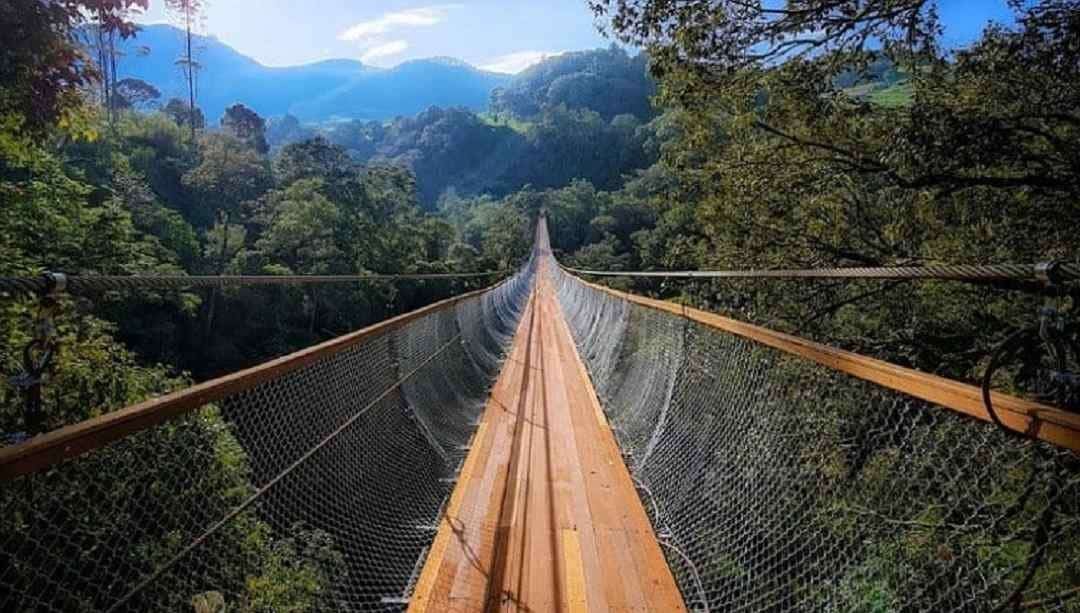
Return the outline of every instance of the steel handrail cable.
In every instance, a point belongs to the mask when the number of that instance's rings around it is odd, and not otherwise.
[[[35,277],[0,277],[0,292],[11,294],[37,294],[59,291],[71,293],[142,289],[179,289],[213,287],[326,284],[384,281],[444,280],[493,277],[510,273],[509,269],[462,273],[424,273],[333,275],[225,275],[219,276],[175,275],[70,275],[59,273],[48,273]]]
[[[967,281],[1036,281],[1046,283],[1057,283],[1080,280],[1080,264],[1065,262],[1042,262],[1033,264],[961,265],[897,266],[873,267],[840,267],[809,269],[690,270],[676,271],[605,271],[563,266],[566,271],[576,274],[590,276],[684,278],[713,278],[870,279],[925,279]]]

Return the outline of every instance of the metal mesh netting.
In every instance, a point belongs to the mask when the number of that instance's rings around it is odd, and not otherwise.
[[[530,265],[494,290],[463,300],[326,355],[316,361],[71,460],[0,485],[0,611],[169,611],[400,610],[411,590],[472,434],[528,296],[534,266]]]
[[[559,301],[688,606],[699,611],[977,611],[1026,609],[1080,612],[1080,473],[1074,453],[1020,439],[987,424],[684,318],[638,305],[588,286],[553,266]]]

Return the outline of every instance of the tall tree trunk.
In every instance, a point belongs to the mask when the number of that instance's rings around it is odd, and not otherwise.
[[[95,44],[97,52],[97,60],[98,66],[101,72],[101,93],[102,103],[108,113],[111,109],[110,92],[109,64],[107,58],[107,53],[106,38],[104,24],[104,14],[99,10],[96,32],[96,39]]]
[[[187,76],[189,91],[189,114],[190,132],[192,144],[194,145],[196,136],[195,97],[194,78],[195,67],[194,65],[192,51],[192,16],[190,10],[185,13],[186,35],[186,50]]]
[[[218,275],[224,275],[227,265],[229,238],[229,216],[227,212],[219,210],[219,222],[222,227],[222,248],[219,256]],[[206,324],[205,333],[208,340],[212,334],[217,302],[218,298],[219,288],[213,288],[211,292]]]
[[[115,45],[116,41],[116,33],[113,29],[109,34],[109,62],[110,66],[109,73],[109,88],[110,114],[111,122],[115,125],[118,117],[117,84],[117,54]]]
[[[213,287],[210,290],[209,303],[207,311],[206,325],[205,327],[204,334],[207,341],[211,341],[211,336],[213,329],[213,325],[215,316],[217,297],[219,288]]]
[[[219,267],[218,274],[223,275],[227,266],[229,235],[229,212],[221,211],[218,216],[223,220],[223,229],[222,248],[219,261]]]

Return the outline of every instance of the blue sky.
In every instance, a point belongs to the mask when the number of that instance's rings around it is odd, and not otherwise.
[[[515,72],[543,55],[570,50],[588,49],[609,44],[598,32],[584,0],[434,0],[209,0],[204,31],[264,64],[278,66],[304,63],[330,58],[349,58],[380,66],[391,66],[406,60],[436,56],[452,56],[480,66]],[[168,21],[159,0],[151,0],[151,10],[140,21],[153,22]]]
[[[410,59],[438,56],[451,56],[488,69],[515,73],[548,54],[605,46],[611,43],[599,34],[585,0],[462,0],[443,2],[428,0],[208,0],[204,32],[269,66],[295,65],[330,58],[352,58],[377,66],[391,66]],[[988,20],[1007,21],[1010,14],[1004,0],[940,0],[941,14],[946,25],[945,44],[962,45],[976,37]],[[151,10],[139,20],[146,22],[168,21],[160,0],[151,0]]]

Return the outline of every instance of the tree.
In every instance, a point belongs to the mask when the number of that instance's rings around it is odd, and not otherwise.
[[[1074,42],[1080,34],[1080,3],[1075,0],[1046,0],[1012,3],[1019,29],[992,27],[975,50],[957,53],[957,63],[949,63],[949,50],[942,49],[935,0],[818,0],[780,8],[731,0],[720,2],[596,1],[590,3],[622,39],[650,46],[658,73],[666,74],[665,97],[689,109],[723,113],[741,125],[767,133],[780,146],[801,148],[843,164],[847,172],[879,175],[901,188],[954,190],[978,187],[1063,191],[1077,197],[1076,169],[1063,161],[1075,152],[1066,134],[1076,129],[1077,116],[1057,110],[1076,107],[1080,52]],[[858,137],[855,121],[870,112],[866,104],[837,104],[836,78],[849,74],[867,75],[883,57],[908,74],[916,95],[908,129],[897,130],[877,147]],[[996,88],[996,102],[978,101],[979,113],[965,113],[957,103],[980,98],[962,96],[978,81],[988,90],[992,79],[1009,86]],[[791,113],[830,114],[836,121],[799,132],[784,124]],[[1021,94],[1025,113],[984,116],[983,112],[1006,102],[1005,91]],[[822,132],[840,130],[846,121],[849,130],[838,143]],[[997,160],[1012,166],[1003,173],[986,170]],[[1010,75],[1004,81],[995,72]]]
[[[583,180],[575,180],[567,187],[550,191],[545,193],[544,204],[547,214],[553,249],[567,253],[572,253],[590,242],[590,223],[600,212],[603,200],[607,200],[608,194],[597,191],[591,183]]]
[[[320,136],[310,140],[290,144],[284,147],[274,160],[275,175],[279,184],[285,186],[303,178],[322,178],[331,186],[339,185],[356,176],[357,166],[342,147],[332,144],[326,139]]]
[[[291,144],[315,138],[316,134],[314,130],[301,124],[295,116],[286,115],[282,117],[271,118],[267,123],[266,130],[266,138],[270,147],[276,149]]]
[[[736,0],[589,0],[590,5],[599,18],[603,18],[620,39],[636,46],[648,46],[652,52],[661,54],[663,62],[682,60],[717,72],[772,64],[832,53],[847,55],[863,53],[876,44],[907,53],[931,52],[936,48],[940,31],[935,0],[811,0],[777,3]]]
[[[188,104],[189,109],[196,109],[197,73],[201,67],[195,58],[193,52],[193,31],[197,24],[204,4],[204,0],[165,0],[166,7],[177,15],[183,26],[185,33],[186,50],[185,54],[177,63],[181,66],[188,88],[189,99]],[[195,115],[191,114],[189,118],[190,132],[192,143],[195,143],[196,130],[202,127],[197,125]]]
[[[114,92],[115,100],[114,104],[118,108],[133,108],[137,109],[146,108],[151,108],[156,105],[161,96],[160,90],[148,83],[139,79],[131,78],[125,78],[116,83]]]
[[[569,264],[577,268],[597,270],[626,270],[632,257],[620,247],[616,238],[610,234],[599,242],[591,243],[581,248],[569,258]]]
[[[489,125],[467,109],[461,108],[444,109],[433,107],[415,117],[399,118],[387,129],[374,161],[387,161],[407,167],[415,174],[422,201],[429,206],[433,206],[442,192],[454,183],[471,192],[484,190],[473,189],[473,184],[491,181],[484,164],[499,152],[506,154],[506,143],[520,140],[520,136],[510,129]]]
[[[192,190],[198,200],[204,207],[216,211],[217,223],[226,226],[240,215],[242,206],[256,200],[272,186],[272,178],[268,162],[235,137],[225,134],[205,134],[199,142],[199,163],[183,176],[184,185]],[[218,272],[222,272],[229,261],[224,255],[228,250],[228,232],[223,241],[222,255],[216,266]]]
[[[354,120],[347,122],[343,122],[334,126],[326,132],[325,136],[328,141],[345,149],[352,158],[359,162],[365,162],[373,158],[384,143],[387,135],[387,129],[381,121],[366,121]]]
[[[227,108],[221,120],[221,126],[227,132],[247,143],[257,152],[264,155],[270,151],[266,138],[266,121],[254,111],[242,104],[237,103]]]
[[[268,162],[236,137],[222,133],[204,135],[199,142],[199,163],[182,177],[184,185],[192,191],[204,208],[215,210],[215,222],[207,237],[213,251],[206,253],[209,261],[217,260],[210,268],[217,274],[224,274],[234,256],[242,247],[246,232],[243,227],[234,225],[244,206],[255,201],[273,185]],[[215,289],[211,294],[206,313],[205,335],[212,334],[217,308],[218,293]]]
[[[488,266],[499,268],[509,268],[526,258],[530,248],[527,238],[530,226],[529,219],[519,207],[510,202],[501,202],[482,198],[474,201],[470,206],[461,232],[464,240],[482,255]]]
[[[184,183],[194,191],[201,202],[216,210],[222,210],[231,215],[239,213],[242,204],[256,199],[272,186],[269,163],[238,139],[230,135],[210,133],[203,136],[199,143],[199,162],[184,175]]]
[[[343,266],[343,253],[337,243],[336,230],[341,223],[339,208],[322,193],[323,183],[318,179],[302,179],[293,183],[285,190],[271,195],[272,220],[257,245],[258,250],[267,256],[267,260],[285,267],[294,274],[330,274],[347,272],[347,268]]]
[[[41,2],[37,0],[9,0],[0,5],[0,117],[6,125],[16,126],[17,133],[39,135],[49,127],[61,124],[71,127],[81,103],[79,93],[81,88],[105,81],[99,66],[88,59],[76,42],[74,35],[78,29],[86,24],[88,15],[95,15],[100,29],[109,36],[131,37],[137,28],[130,20],[130,10],[147,8],[147,0],[66,0],[62,2]]]
[[[654,113],[649,98],[656,93],[656,84],[647,71],[648,55],[644,53],[632,57],[619,47],[613,45],[609,48],[560,54],[531,67],[515,77],[509,84],[493,91],[489,107],[494,115],[530,119],[538,116],[545,108],[563,105],[570,109],[586,109],[599,113],[605,121],[621,114],[631,114],[646,122]]]
[[[117,163],[111,181],[114,193],[114,201],[121,206],[130,214],[134,228],[146,235],[146,240],[161,247],[153,250],[157,260],[178,266],[182,270],[192,269],[197,263],[199,244],[195,230],[179,213],[162,205],[144,178],[129,166],[125,161]]]
[[[941,49],[933,2],[894,1],[769,3],[721,2],[629,2],[595,2],[619,37],[648,46],[666,106],[662,162],[677,178],[675,195],[660,207],[657,225],[633,237],[643,266],[690,268],[786,268],[965,262],[1037,261],[1077,253],[1078,243],[1065,229],[1080,224],[1080,114],[1080,1],[1012,2],[1016,25],[988,27],[978,42],[963,50]],[[765,323],[957,378],[976,378],[996,337],[1030,316],[1031,302],[957,286],[909,291],[899,300],[897,286],[886,284],[725,284],[695,285],[705,306],[749,317],[769,317]],[[910,89],[910,100],[887,106],[847,88],[887,79]]]
[[[162,110],[165,114],[171,117],[178,125],[189,126],[193,125],[200,130],[205,127],[205,118],[200,108],[190,106],[184,101],[177,98],[170,99]]]
[[[125,101],[118,93],[118,59],[122,53],[117,50],[117,39],[135,35],[135,29],[130,30],[124,25],[130,22],[135,11],[146,8],[146,4],[133,7],[122,2],[96,0],[92,2],[96,21],[93,27],[84,31],[89,41],[88,47],[96,51],[102,102],[107,112],[110,126],[115,127],[119,110],[125,107]]]

